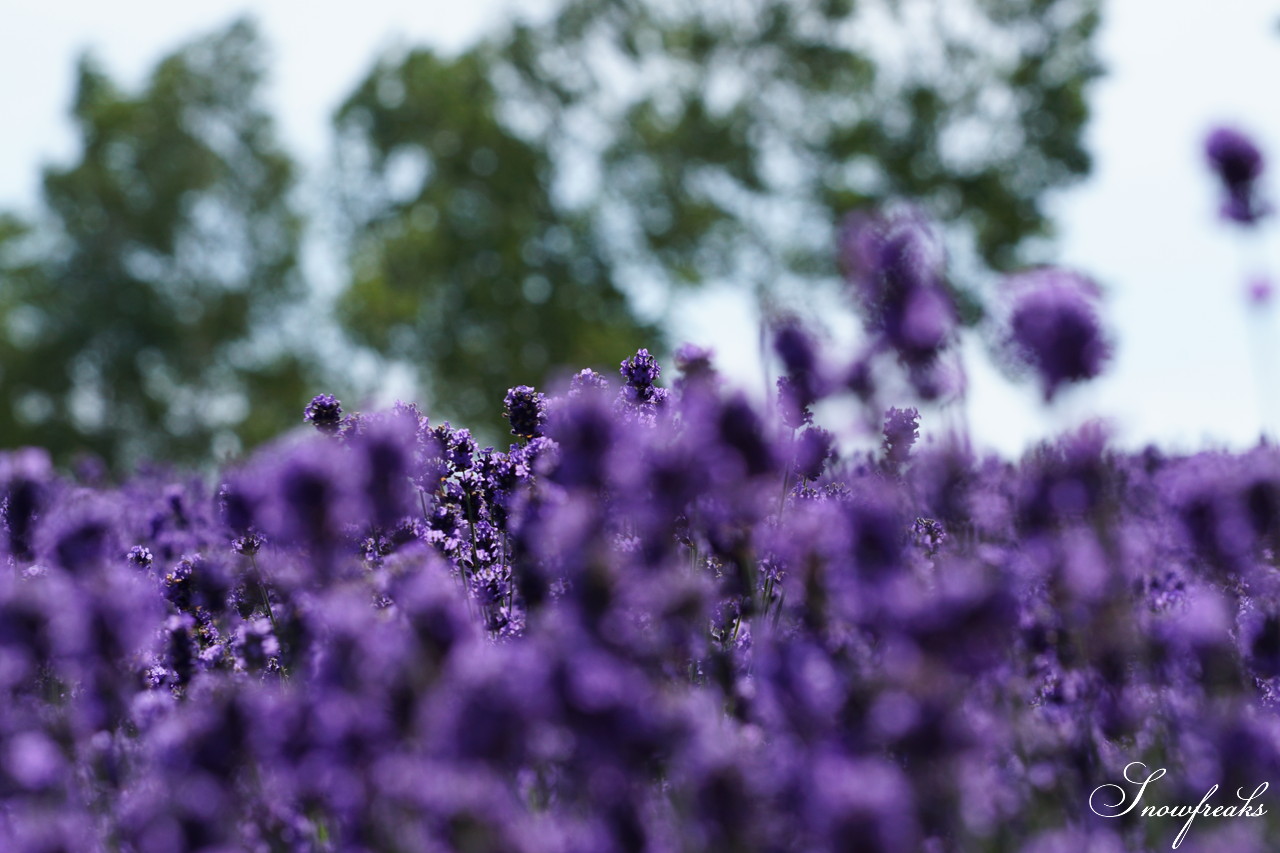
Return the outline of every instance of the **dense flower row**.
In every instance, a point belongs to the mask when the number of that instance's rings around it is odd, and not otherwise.
[[[553,400],[521,386],[505,402],[518,443],[505,452],[478,448],[468,431],[432,423],[411,405],[373,416],[344,416],[336,399],[317,397],[306,413],[321,434],[291,437],[225,475],[217,488],[145,472],[117,489],[92,489],[55,475],[39,450],[4,455],[4,548],[10,568],[0,578],[0,847],[6,850],[735,851],[1164,850],[1178,825],[1150,818],[1099,819],[1087,808],[1090,793],[1135,760],[1170,769],[1159,802],[1196,803],[1210,785],[1251,790],[1280,769],[1280,573],[1280,451],[1173,458],[1113,453],[1097,428],[1043,446],[1016,465],[974,455],[957,441],[918,442],[918,413],[890,409],[879,450],[837,460],[833,440],[803,410],[778,425],[718,384],[707,353],[686,347],[674,388],[658,388],[659,365],[644,350],[622,364],[622,388],[587,370]],[[1263,850],[1267,818],[1195,825],[1180,849]],[[792,370],[784,387],[828,388],[808,339],[795,327],[778,337]]]
[[[1251,791],[1280,770],[1280,450],[1175,457],[1115,452],[1098,426],[1060,437],[1013,464],[974,452],[964,436],[937,430],[921,443],[921,413],[884,404],[909,391],[943,403],[964,388],[954,353],[956,317],[936,236],[914,211],[851,218],[840,255],[868,332],[866,348],[849,362],[822,352],[797,323],[780,324],[773,343],[784,372],[768,413],[720,383],[707,350],[681,347],[670,388],[645,349],[621,363],[621,384],[584,369],[555,397],[518,385],[503,402],[516,444],[500,452],[406,404],[376,415],[347,415],[333,396],[316,396],[304,416],[315,429],[287,437],[211,482],[147,470],[114,489],[60,477],[36,448],[0,454],[0,849],[7,851],[582,851],[1102,851],[1166,849],[1179,825],[1138,813],[1100,818],[1089,797],[1136,761],[1168,770],[1155,803],[1196,803],[1210,786]],[[1046,400],[1099,373],[1111,350],[1096,313],[1097,287],[1077,274],[1041,268],[1012,279],[999,342],[1010,362],[1037,377]],[[879,441],[869,450],[814,424],[814,405],[844,394],[876,413]],[[1270,818],[1197,823],[1180,850],[1263,850]]]

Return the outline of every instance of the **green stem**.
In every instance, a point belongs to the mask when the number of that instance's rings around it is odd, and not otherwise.
[[[270,601],[268,591],[263,581],[262,573],[258,566],[256,559],[256,554],[251,553],[249,556],[254,572],[255,579],[274,633],[278,641],[279,637],[278,627]]]

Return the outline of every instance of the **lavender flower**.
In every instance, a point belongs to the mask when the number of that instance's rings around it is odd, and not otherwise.
[[[935,557],[946,540],[947,536],[944,528],[936,519],[920,517],[916,519],[912,526],[911,535],[916,546],[922,550],[927,557]]]
[[[330,435],[337,434],[342,424],[342,410],[340,402],[333,395],[321,394],[313,398],[306,408],[304,414],[304,420],[313,424],[320,432]]]
[[[617,404],[621,410],[645,423],[653,424],[660,408],[666,403],[669,392],[655,384],[662,371],[656,360],[647,349],[641,348],[635,355],[621,362],[620,370],[624,382],[617,399]]]
[[[911,450],[919,436],[918,431],[920,416],[917,410],[913,408],[902,410],[892,407],[886,411],[883,429],[883,448],[886,459],[890,465],[896,468],[906,463],[910,457]]]
[[[905,208],[894,212],[868,214],[860,211],[847,217],[840,231],[840,261],[868,331],[895,351],[906,366],[918,368],[932,363],[950,343],[956,321],[954,304],[945,284],[945,253],[934,226],[920,211]]]
[[[1065,385],[1092,379],[1100,374],[1111,353],[1111,348],[1103,332],[1096,308],[1099,293],[1093,282],[1075,273],[1058,269],[1046,268],[1020,274],[1010,279],[1008,286],[1014,294],[1006,344],[1014,357],[1035,371],[1038,376],[1046,401],[1051,400]]]
[[[527,439],[542,436],[547,417],[545,395],[537,392],[532,387],[520,385],[512,388],[508,391],[504,403],[504,413],[510,423],[512,434]]]
[[[609,389],[609,383],[606,377],[590,369],[584,369],[573,375],[568,392],[568,398],[573,399],[591,393],[607,393]]]
[[[779,378],[776,383],[778,395],[777,401],[778,409],[784,425],[793,430],[798,429],[813,423],[813,414],[809,407],[812,401],[804,388],[798,386],[788,377],[784,376]]]
[[[1205,153],[1211,167],[1220,179],[1226,194],[1221,210],[1223,218],[1245,225],[1253,225],[1270,211],[1270,207],[1258,198],[1257,182],[1264,169],[1264,159],[1256,144],[1241,131],[1228,127],[1219,127],[1210,133],[1205,142]]]
[[[797,443],[795,462],[795,469],[803,479],[813,481],[821,477],[828,460],[834,457],[834,436],[827,430],[815,427],[809,427],[800,434]]]
[[[652,389],[660,375],[661,369],[656,360],[647,349],[642,348],[633,356],[623,361],[620,369],[625,382],[642,395]]]

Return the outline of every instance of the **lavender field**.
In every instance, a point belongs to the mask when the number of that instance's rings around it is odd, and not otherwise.
[[[503,401],[513,443],[497,450],[408,403],[379,413],[347,414],[333,396],[317,396],[302,414],[307,424],[210,478],[147,466],[116,486],[57,471],[40,448],[13,450],[0,457],[5,567],[0,576],[0,843],[4,851],[497,851],[585,853],[664,851],[1264,851],[1280,834],[1269,784],[1280,768],[1280,447],[1190,455],[1114,449],[1105,426],[1089,423],[1010,461],[985,453],[957,418],[957,322],[933,226],[905,207],[849,219],[838,248],[850,298],[865,323],[867,348],[855,354],[820,347],[799,322],[777,324],[771,341],[783,374],[764,408],[720,380],[712,353],[686,344],[666,366],[641,348],[612,376],[584,370],[552,394],[517,385]],[[1009,278],[1001,348],[1011,370],[1037,381],[1046,401],[1104,371],[1112,349],[1095,285],[1077,273],[1041,267]],[[1250,221],[1262,213],[1252,187],[1262,161],[1246,138],[1223,132],[1209,142],[1230,219]],[[833,400],[856,408],[880,436],[814,419]]]

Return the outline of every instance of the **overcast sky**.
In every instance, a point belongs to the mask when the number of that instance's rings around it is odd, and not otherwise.
[[[1198,2],[1114,0],[1106,4],[1100,49],[1109,74],[1093,91],[1094,117],[1087,137],[1096,170],[1087,182],[1057,199],[1060,261],[1095,275],[1107,289],[1106,317],[1120,346],[1106,378],[1067,401],[1064,411],[1045,413],[1030,387],[1012,387],[993,373],[976,347],[970,360],[972,425],[984,443],[1012,453],[1061,424],[1092,414],[1112,419],[1129,445],[1152,440],[1186,449],[1214,444],[1244,445],[1256,440],[1266,409],[1280,414],[1280,355],[1274,315],[1248,311],[1243,295],[1245,277],[1268,266],[1280,270],[1275,233],[1269,228],[1248,246],[1215,220],[1216,190],[1205,171],[1201,146],[1205,131],[1216,122],[1232,122],[1253,133],[1266,151],[1280,158],[1280,114],[1271,81],[1280,80],[1280,7],[1261,0]],[[90,46],[112,74],[133,86],[159,57],[186,39],[223,25],[240,12],[253,11],[273,50],[269,99],[289,149],[309,164],[323,163],[328,151],[328,115],[382,48],[422,42],[457,48],[513,6],[513,0],[364,0],[357,4],[319,4],[305,0],[202,0],[188,5],[144,0],[5,0],[0,17],[0,88],[7,124],[0,132],[0,208],[29,208],[35,198],[40,164],[64,160],[75,152],[67,118],[74,58]],[[715,347],[740,377],[752,370],[754,335],[741,334],[751,312],[724,299],[708,298],[681,331]]]

